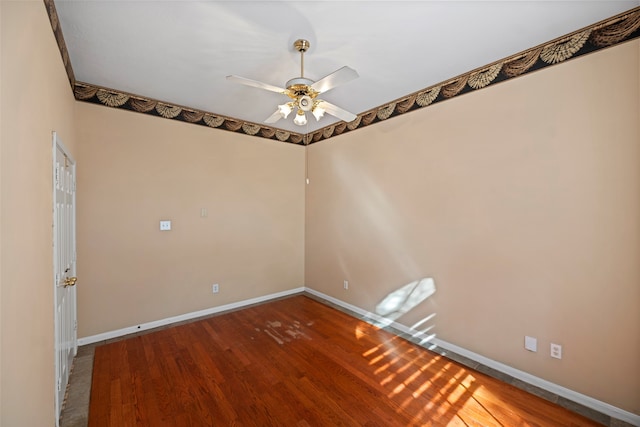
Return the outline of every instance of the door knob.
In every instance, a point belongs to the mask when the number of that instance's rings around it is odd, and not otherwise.
[[[64,279],[64,286],[66,287],[70,286],[74,286],[77,280],[77,277],[69,277]]]

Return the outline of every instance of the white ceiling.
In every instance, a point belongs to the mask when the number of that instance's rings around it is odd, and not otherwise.
[[[283,95],[230,82],[224,77],[233,74],[283,87],[286,81],[300,75],[300,54],[291,46],[297,38],[309,39],[311,47],[305,55],[305,77],[317,80],[345,65],[358,70],[359,78],[326,92],[322,98],[356,114],[375,108],[407,95],[587,26],[638,6],[639,1],[266,1],[54,0],[75,76],[78,81],[251,122],[261,123],[274,112],[277,106],[288,99]],[[307,133],[339,121],[327,115],[317,123],[311,116],[307,126],[293,125],[292,116],[276,123],[274,127],[300,133]]]

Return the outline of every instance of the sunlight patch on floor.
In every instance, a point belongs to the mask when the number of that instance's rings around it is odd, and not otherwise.
[[[366,350],[361,355],[367,359],[379,384],[387,389],[387,397],[398,402],[397,412],[412,415],[412,425],[427,425],[466,426],[478,425],[471,414],[483,414],[481,418],[491,420],[489,426],[504,427],[499,420],[499,408],[486,405],[487,390],[474,376],[472,372],[435,353],[431,354],[421,352],[401,338],[395,337]],[[383,328],[394,324],[396,320],[408,313],[435,294],[436,290],[435,281],[431,278],[424,278],[407,284],[389,293],[375,308],[375,314],[383,317],[376,321],[373,327]],[[410,328],[413,342],[423,347],[435,338],[434,330],[436,313],[431,313],[412,324]],[[371,333],[370,329],[357,327],[356,337],[361,338]],[[426,403],[417,403],[426,398],[430,400]]]

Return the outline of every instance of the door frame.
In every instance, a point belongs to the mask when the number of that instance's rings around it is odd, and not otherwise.
[[[69,163],[72,170],[73,182],[71,222],[70,236],[73,252],[73,268],[71,276],[76,276],[77,253],[76,248],[76,162],[55,131],[52,131],[52,207],[53,225],[52,229],[53,263],[52,279],[53,285],[54,331],[54,358],[55,380],[54,384],[55,420],[55,427],[59,426],[61,412],[64,397],[60,398],[60,389],[66,389],[68,381],[68,374],[66,379],[61,378],[59,357],[58,353],[62,341],[59,336],[59,331],[61,320],[57,314],[59,293],[63,290],[67,292],[67,287],[60,287],[60,283],[64,278],[64,273],[58,270],[58,252],[61,245],[57,237],[59,227],[56,202],[57,180],[63,178],[58,176],[57,164],[60,160],[58,156],[58,149],[64,155],[65,161]],[[75,286],[70,289],[73,326],[72,341],[71,345],[73,357],[77,355],[77,300]],[[66,372],[70,372],[72,366],[68,365]],[[65,391],[61,391],[63,396]]]

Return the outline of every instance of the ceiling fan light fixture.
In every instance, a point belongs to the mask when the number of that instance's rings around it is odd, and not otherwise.
[[[321,107],[319,103],[317,103],[312,110],[312,113],[318,122],[321,118],[322,118],[325,112],[324,108]]]
[[[296,116],[294,119],[294,123],[297,125],[302,126],[307,124],[307,121],[306,116],[303,110],[299,109],[298,110]]]
[[[305,96],[301,96],[298,100],[298,104],[299,108],[305,112],[307,112],[311,110],[313,106],[313,101],[311,97],[307,95],[303,95]]]
[[[293,109],[293,105],[290,101],[290,103],[282,104],[283,105],[278,105],[278,110],[282,118],[286,119]]]

